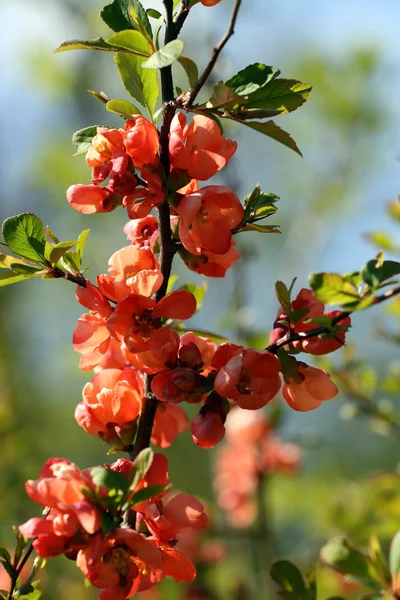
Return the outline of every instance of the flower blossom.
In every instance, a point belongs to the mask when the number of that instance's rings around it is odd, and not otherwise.
[[[191,124],[188,127],[186,116],[181,112],[176,114],[171,124],[169,146],[170,160],[173,167],[186,171],[189,177],[201,180],[209,179],[225,166],[237,149],[237,142],[224,138],[218,125],[214,120],[202,115],[195,115]]]
[[[284,384],[282,391],[283,396],[288,405],[295,410],[303,412],[318,408],[323,402],[331,399],[338,394],[338,389],[328,373],[320,369],[304,364],[306,363],[298,362],[298,371],[301,381],[294,380]]]

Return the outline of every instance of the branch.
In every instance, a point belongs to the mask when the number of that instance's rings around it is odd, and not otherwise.
[[[182,0],[181,6],[180,10],[176,16],[174,21],[175,31],[175,35],[178,36],[182,28],[185,21],[189,14],[190,8],[190,0]]]
[[[318,336],[324,334],[330,333],[330,329],[326,327],[318,327],[307,332],[295,333],[289,331],[282,339],[275,343],[268,346],[266,349],[275,355],[283,347],[295,341],[300,341]],[[382,295],[376,297],[372,305],[376,305],[386,301],[400,294],[400,286],[387,291]],[[339,324],[343,320],[354,313],[356,311],[343,311],[332,320],[332,326]]]
[[[230,38],[234,33],[234,29],[242,0],[236,0],[227,32],[218,45],[214,49],[212,55],[208,64],[194,87],[191,91],[185,106],[189,107],[191,106],[210,75],[221,52]]]

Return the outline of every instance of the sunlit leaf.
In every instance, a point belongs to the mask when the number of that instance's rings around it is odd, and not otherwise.
[[[31,213],[23,213],[9,218],[4,221],[2,231],[4,239],[8,247],[17,255],[35,262],[43,263],[44,259],[44,252],[46,240],[45,229],[41,220],[35,215]]]
[[[128,92],[141,104],[146,107],[149,113],[152,117],[159,95],[159,89],[156,71],[151,69],[143,69],[142,65],[144,61],[142,57],[129,56],[124,54],[118,53],[114,59],[117,64],[120,75],[124,85]]]
[[[143,67],[147,69],[159,69],[164,68],[171,65],[178,60],[182,53],[184,48],[184,42],[178,39],[167,43],[164,47],[157,51],[153,54],[143,63]]]

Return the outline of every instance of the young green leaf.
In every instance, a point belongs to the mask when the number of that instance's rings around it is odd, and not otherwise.
[[[24,275],[18,274],[12,271],[7,271],[0,274],[0,287],[2,287],[23,281],[40,275],[42,271],[39,271],[30,275]]]
[[[10,267],[12,271],[16,272],[15,273],[27,276],[34,274],[36,274],[45,273],[46,271],[40,268],[34,267],[33,266],[17,262],[15,263],[11,263]]]
[[[76,250],[80,257],[82,258],[86,244],[88,236],[90,232],[90,228],[82,231],[78,237],[77,243],[76,246]]]
[[[178,61],[181,65],[185,71],[188,78],[189,84],[192,89],[197,82],[199,75],[198,68],[196,64],[193,60],[189,58],[184,56],[179,56]]]
[[[305,84],[299,81],[290,79],[275,79],[248,96],[244,102],[245,106],[254,108],[278,110],[283,114],[294,111],[306,101],[312,88],[309,84]]]
[[[207,108],[224,108],[228,109],[242,102],[242,98],[228,87],[228,86],[221,81],[214,86],[213,93],[211,97],[206,104]]]
[[[100,16],[103,20],[113,31],[117,32],[128,29],[134,29],[134,24],[130,21],[129,12],[130,0],[114,0],[111,4],[104,6],[100,13]]]
[[[132,115],[141,115],[140,110],[136,106],[129,102],[124,100],[114,99],[107,102],[106,107],[108,111],[119,115],[126,119],[130,119]]]
[[[128,9],[130,19],[135,25],[138,30],[147,37],[152,44],[152,30],[150,22],[146,11],[142,5],[139,0],[131,0],[130,5]]]
[[[63,43],[57,48],[53,51],[56,53],[73,50],[81,50],[79,49],[92,50],[114,52],[123,51],[129,54],[137,54],[131,50],[116,46],[107,43],[103,38],[99,37],[91,40],[70,40]]]
[[[154,453],[151,448],[146,448],[141,451],[135,459],[129,479],[129,486],[128,491],[133,492],[136,488],[138,484],[145,475],[151,466],[154,457]]]
[[[159,89],[156,71],[149,69],[143,69],[142,65],[145,59],[133,55],[129,56],[118,52],[114,59],[117,64],[120,75],[124,85],[128,92],[140,103],[146,107],[151,117],[152,117],[159,95]]]
[[[90,471],[94,485],[101,487],[105,487],[109,489],[116,489],[125,492],[128,487],[128,480],[126,476],[122,473],[108,469],[99,466],[91,469]]]
[[[396,534],[392,540],[390,548],[389,559],[389,565],[391,574],[394,578],[398,578],[400,573],[400,529]]]
[[[246,126],[260,133],[277,141],[302,156],[302,154],[293,138],[285,131],[278,126],[271,120],[264,122],[254,122],[242,121],[239,119],[234,119],[237,123],[242,123]]]
[[[146,8],[146,12],[149,17],[156,19],[158,19],[162,17],[162,14],[157,10],[152,8],[148,8],[147,10]]]
[[[259,63],[255,63],[242,70],[225,82],[225,84],[237,94],[244,96],[251,94],[263,87],[272,80],[279,76],[280,71],[276,68]]]
[[[278,301],[286,314],[289,315],[291,311],[291,298],[290,293],[285,284],[281,281],[277,281],[275,285],[275,290]]]
[[[25,261],[24,261],[13,256],[0,253],[0,269],[6,268],[7,269],[11,268],[11,264],[15,264],[18,263],[22,265],[26,265]]]
[[[177,61],[182,54],[184,46],[184,42],[178,39],[167,43],[164,47],[157,51],[153,54],[143,63],[143,67],[147,69],[160,69],[172,65],[176,61]]]
[[[382,585],[376,580],[377,575],[369,557],[357,549],[347,540],[341,537],[337,537],[329,541],[322,549],[320,554],[322,560],[332,568],[346,574],[350,575],[359,582],[367,585],[373,589],[380,589]]]
[[[4,221],[2,231],[4,239],[8,247],[17,255],[30,260],[43,264],[45,259],[44,254],[46,239],[44,226],[41,220],[35,215],[31,213],[23,213],[9,218]]]
[[[130,50],[136,55],[144,57],[149,57],[151,54],[151,48],[147,39],[143,34],[138,31],[130,30],[124,30],[116,33],[107,40],[107,43],[116,46]]]
[[[92,144],[93,139],[97,133],[97,125],[84,128],[75,132],[72,137],[72,143],[77,146],[77,150],[74,155],[76,156],[87,153],[90,148]]]
[[[153,485],[142,489],[135,493],[129,503],[130,507],[133,507],[138,504],[144,501],[154,497],[169,490],[171,488],[171,484],[167,484],[165,485]]]
[[[376,260],[370,260],[364,267],[361,273],[363,281],[372,288],[376,289],[383,282],[390,279],[395,276],[400,274],[400,263],[395,261],[388,260],[383,262],[380,267]]]
[[[270,574],[273,580],[285,591],[303,593],[306,589],[306,587],[303,575],[297,567],[292,563],[285,560],[279,560],[271,565]]]
[[[356,290],[351,283],[347,281],[340,274],[323,272],[312,274],[309,278],[309,282],[311,287],[315,293],[317,299],[326,304],[345,304],[357,301],[359,298]]]
[[[50,262],[55,265],[56,265],[61,258],[72,248],[76,245],[77,241],[65,241],[60,243],[53,247],[50,254]]]

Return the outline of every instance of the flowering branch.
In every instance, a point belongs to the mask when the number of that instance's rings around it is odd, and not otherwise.
[[[230,38],[234,33],[234,29],[238,15],[241,3],[241,0],[236,0],[229,25],[226,33],[219,43],[214,49],[210,60],[196,84],[191,91],[188,99],[184,107],[189,107],[191,106],[210,75],[221,52]]]
[[[304,332],[294,333],[290,331],[283,337],[275,343],[269,345],[266,350],[276,355],[280,349],[293,342],[306,340],[311,338],[330,333],[332,331],[328,328],[323,326]],[[383,302],[391,299],[400,293],[400,285],[399,287],[394,288],[375,298],[373,305],[379,304]],[[343,311],[332,319],[332,326],[337,325],[352,314],[352,311]]]

